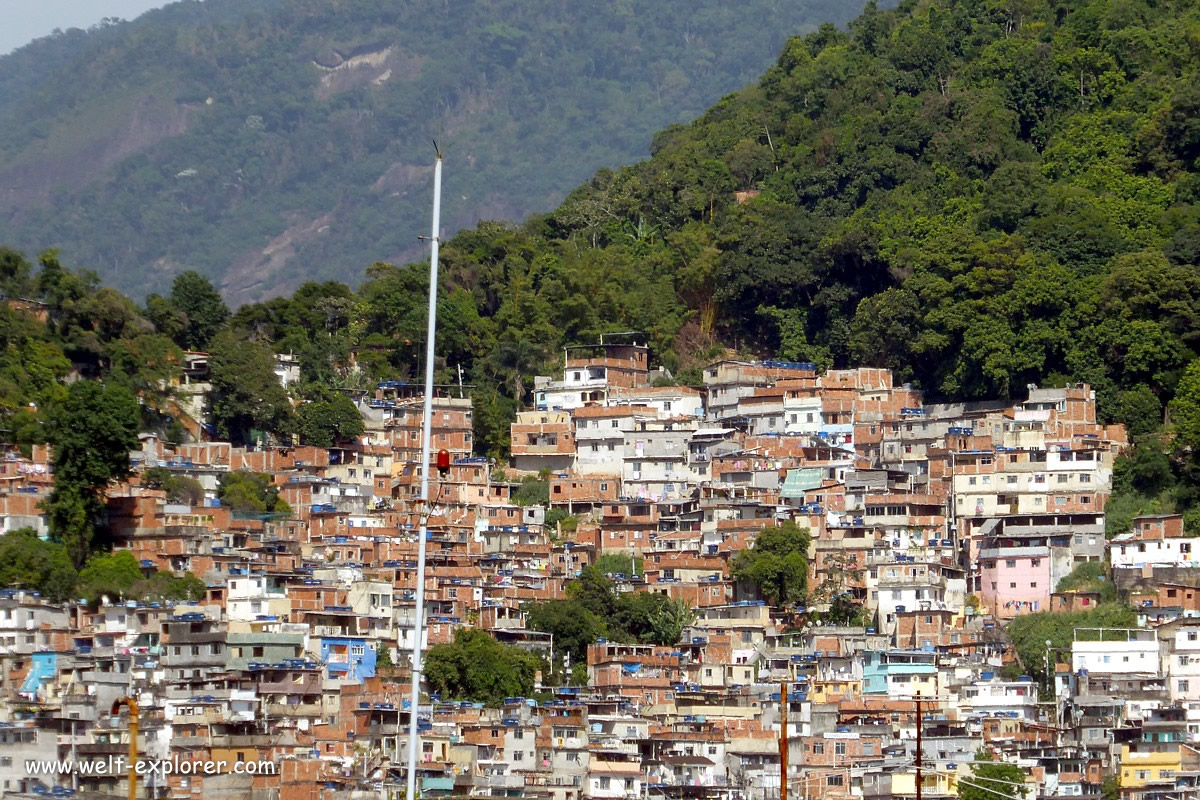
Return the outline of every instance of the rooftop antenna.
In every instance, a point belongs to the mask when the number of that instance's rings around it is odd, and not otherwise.
[[[426,542],[429,513],[429,473],[431,450],[431,434],[438,275],[442,162],[442,154],[435,140],[434,196],[432,214],[428,320],[425,363],[426,367],[422,434],[420,506],[421,514],[418,537],[418,559],[416,573],[416,606],[413,624],[413,642],[411,660],[411,691],[407,775],[407,800],[417,800],[416,775],[419,730],[418,715],[422,669],[422,637],[424,622],[424,598],[427,546]]]

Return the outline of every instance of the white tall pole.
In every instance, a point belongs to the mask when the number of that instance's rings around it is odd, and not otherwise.
[[[421,517],[419,528],[415,619],[413,621],[413,643],[411,659],[411,690],[407,785],[407,799],[417,799],[416,776],[418,748],[418,714],[422,668],[422,636],[424,628],[424,598],[427,546],[426,542],[429,511],[429,473],[431,453],[431,433],[437,296],[442,160],[438,150],[434,176],[434,195],[432,220],[428,323],[427,327],[425,388],[422,437],[420,505]]]

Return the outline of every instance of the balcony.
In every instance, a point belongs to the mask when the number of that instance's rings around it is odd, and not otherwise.
[[[480,775],[474,777],[474,785],[479,788],[502,789],[524,789],[525,783],[523,776],[511,774],[503,775]]]
[[[993,547],[979,550],[979,560],[990,559],[995,560],[1019,558],[1049,558],[1050,548],[1043,546],[1035,547]]]
[[[278,703],[268,703],[263,706],[264,713],[272,718],[291,717],[319,717],[322,713],[321,703],[284,704]]]

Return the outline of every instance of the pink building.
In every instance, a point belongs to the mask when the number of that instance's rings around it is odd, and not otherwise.
[[[1001,620],[1007,620],[1022,615],[1050,609],[1050,595],[1054,588],[1051,584],[1051,564],[1049,547],[1041,546],[1013,547],[997,546],[980,551],[980,597],[985,607]]]

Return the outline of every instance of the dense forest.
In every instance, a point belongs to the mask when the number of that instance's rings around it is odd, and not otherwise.
[[[791,39],[758,84],[725,98],[691,125],[670,127],[655,137],[651,159],[616,171],[601,170],[554,211],[517,224],[486,223],[456,235],[443,249],[438,367],[447,381],[460,366],[474,387],[479,452],[502,457],[512,413],[526,402],[533,374],[553,368],[558,347],[616,330],[646,331],[654,359],[682,382],[698,382],[700,363],[724,352],[808,360],[825,366],[886,365],[932,400],[1021,397],[1026,385],[1086,381],[1096,388],[1101,416],[1127,424],[1137,445],[1118,465],[1108,520],[1118,530],[1137,511],[1181,509],[1200,530],[1196,453],[1200,451],[1200,177],[1200,10],[1190,3],[1097,0],[1070,4],[1032,0],[954,0],[940,4],[907,2],[894,11],[871,6],[843,32],[831,26]],[[102,285],[93,273],[65,269],[54,252],[43,255],[39,269],[11,251],[0,259],[2,291],[47,303],[47,325],[14,308],[0,309],[0,404],[14,439],[23,445],[46,437],[42,418],[66,393],[59,380],[73,373],[121,384],[142,397],[142,422],[179,436],[170,402],[156,390],[178,367],[181,347],[211,350],[216,434],[245,442],[258,430],[323,443],[354,429],[339,390],[420,376],[427,266],[375,263],[358,289],[332,282],[304,284],[293,295],[229,310],[206,277],[187,271],[141,305]],[[291,399],[269,377],[271,351],[297,353],[305,379]]]
[[[147,291],[166,291],[175,275],[192,268],[206,275],[236,304],[291,292],[307,279],[355,280],[366,263],[404,260],[421,252],[417,236],[428,231],[432,145],[436,136],[453,165],[446,173],[445,221],[450,234],[483,218],[517,219],[555,206],[567,190],[603,166],[622,166],[642,157],[656,129],[693,118],[726,92],[746,86],[768,66],[789,33],[814,30],[822,22],[846,23],[862,2],[751,0],[738,4],[674,0],[567,3],[550,0],[479,0],[451,5],[443,0],[184,0],[124,23],[40,39],[0,61],[0,241],[33,252],[54,246],[72,263],[85,263],[111,285],[142,298]]]

